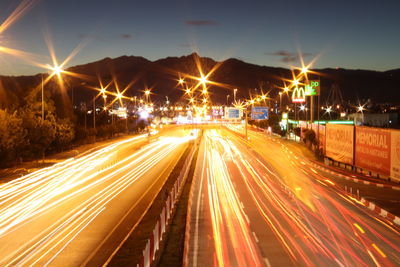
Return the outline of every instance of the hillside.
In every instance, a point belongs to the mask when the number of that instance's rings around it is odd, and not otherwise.
[[[68,71],[83,75],[83,80],[71,76],[66,79],[66,87],[70,96],[74,90],[74,103],[76,104],[82,101],[87,101],[94,95],[94,91],[87,88],[89,86],[99,87],[98,76],[105,84],[115,76],[121,90],[131,82],[132,85],[125,95],[132,96],[141,96],[145,87],[153,88],[152,100],[163,100],[167,95],[171,101],[179,100],[183,93],[177,86],[177,80],[179,75],[189,74],[195,76],[199,76],[195,61],[197,57],[201,63],[204,73],[208,72],[219,63],[219,67],[208,79],[224,84],[221,86],[211,86],[210,91],[214,102],[225,103],[227,94],[232,95],[232,88],[239,88],[237,97],[248,97],[250,93],[259,93],[261,88],[265,92],[270,91],[273,96],[278,94],[277,86],[283,86],[281,77],[291,78],[291,73],[288,69],[254,65],[232,58],[228,59],[223,62],[217,62],[210,58],[200,57],[196,54],[186,56],[165,58],[154,61],[150,61],[142,57],[130,56],[122,56],[114,59],[108,58],[82,65],[71,67]],[[344,99],[366,99],[371,98],[378,102],[399,102],[400,80],[400,69],[383,72],[364,70],[332,69],[315,69],[321,75],[322,93],[322,100],[328,95],[332,84],[336,84],[340,87]],[[25,95],[36,86],[40,85],[41,74],[33,76],[22,76],[16,77],[0,76],[0,107],[7,107],[18,104]],[[57,91],[56,86],[50,86],[46,90]]]

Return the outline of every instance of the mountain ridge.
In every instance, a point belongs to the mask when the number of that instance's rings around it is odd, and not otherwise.
[[[168,96],[170,100],[175,101],[182,99],[183,91],[177,87],[177,81],[179,77],[183,77],[188,74],[197,77],[201,76],[195,62],[200,62],[205,75],[214,68],[219,67],[210,75],[209,80],[223,84],[223,86],[210,85],[211,97],[213,101],[222,103],[226,102],[226,95],[233,95],[233,88],[238,88],[238,98],[247,98],[262,91],[269,92],[272,97],[276,97],[280,87],[284,86],[281,78],[290,79],[292,75],[289,69],[249,63],[235,58],[229,58],[223,61],[217,61],[208,57],[202,57],[196,53],[187,55],[172,56],[152,61],[140,56],[126,55],[114,58],[106,57],[102,59],[84,64],[73,66],[65,69],[69,72],[77,73],[86,79],[82,79],[71,77],[66,78],[68,94],[75,93],[75,104],[90,99],[94,93],[86,87],[99,87],[99,76],[104,84],[115,79],[122,89],[131,83],[132,87],[126,91],[128,96],[141,96],[145,87],[152,88],[152,98],[159,101]],[[377,102],[400,102],[398,95],[400,87],[400,68],[386,71],[378,71],[358,69],[329,68],[311,70],[320,73],[322,99],[326,99],[330,92],[331,88],[334,84],[340,87],[344,99],[366,99],[370,98]],[[8,105],[2,98],[19,99],[41,83],[41,73],[34,75],[10,76],[0,76],[0,108]],[[310,74],[311,78],[316,75]]]

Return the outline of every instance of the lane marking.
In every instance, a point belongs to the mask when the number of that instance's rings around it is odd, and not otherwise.
[[[379,247],[374,243],[372,245],[377,252],[384,258],[386,258],[387,257]]]
[[[259,240],[256,235],[254,231],[252,233],[256,242],[259,243]]]
[[[363,234],[366,232],[360,227],[362,226],[360,226],[356,223],[352,224]]]

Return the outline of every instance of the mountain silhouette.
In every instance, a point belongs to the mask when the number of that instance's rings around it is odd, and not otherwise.
[[[248,98],[252,95],[269,92],[270,97],[275,97],[284,85],[282,78],[291,79],[292,75],[290,69],[255,65],[233,58],[220,62],[194,53],[189,55],[178,57],[169,57],[153,61],[138,56],[123,56],[116,58],[105,58],[101,60],[68,68],[67,71],[77,75],[71,76],[65,75],[65,88],[70,96],[74,93],[74,103],[86,102],[91,100],[98,92],[88,88],[93,87],[100,87],[99,80],[105,85],[114,80],[121,91],[128,87],[124,94],[131,97],[135,96],[142,97],[145,88],[151,88],[152,92],[151,98],[156,101],[164,100],[167,95],[170,101],[182,101],[184,93],[178,82],[178,77],[183,77],[187,83],[195,84],[199,82],[193,77],[200,77],[199,64],[204,75],[212,71],[207,80],[214,81],[208,85],[211,99],[215,103],[225,103],[227,95],[233,98],[233,89],[237,88],[237,98]],[[344,100],[371,99],[376,102],[399,102],[400,76],[400,69],[381,72],[381,71],[339,69],[325,68],[327,69],[313,69],[312,72],[318,74],[310,74],[310,79],[319,77],[321,81],[322,100],[328,96],[333,84],[340,87]],[[0,76],[0,108],[16,105],[22,101],[23,97],[40,84],[41,80],[41,74],[30,76]],[[57,93],[57,87],[54,83],[53,86],[46,85],[46,89]],[[115,82],[109,87],[115,90]]]

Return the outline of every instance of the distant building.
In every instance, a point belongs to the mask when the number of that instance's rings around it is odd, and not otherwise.
[[[380,114],[372,113],[354,113],[348,115],[348,119],[354,121],[356,126],[357,125],[362,125],[378,127],[391,128],[397,128],[399,127],[398,122],[398,113],[384,113]]]

